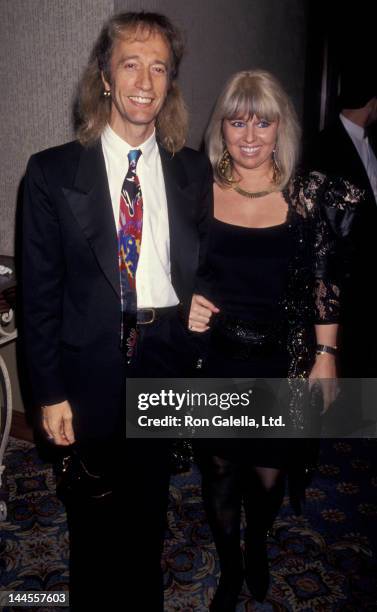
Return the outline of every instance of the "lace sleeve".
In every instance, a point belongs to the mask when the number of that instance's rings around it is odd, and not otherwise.
[[[322,183],[318,189],[316,201],[311,210],[313,227],[313,269],[315,282],[314,287],[314,296],[316,316],[316,323],[337,323],[339,320],[341,289],[349,270],[349,264],[352,257],[352,230],[357,213],[357,205],[363,198],[364,192],[343,179],[339,178],[330,180],[322,175],[317,175],[318,183]]]

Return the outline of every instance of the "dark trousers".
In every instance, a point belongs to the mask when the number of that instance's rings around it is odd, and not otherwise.
[[[125,410],[120,420],[119,429],[111,439],[81,442],[82,453],[93,469],[106,470],[113,481],[113,494],[100,500],[84,503],[77,500],[66,506],[70,533],[71,600],[74,612],[101,605],[107,609],[117,609],[132,602],[138,608],[154,612],[163,612],[163,583],[160,563],[166,525],[170,472],[170,440],[129,439],[125,444]],[[132,365],[125,367],[125,375],[132,377],[178,377],[187,375],[194,357],[190,337],[177,315],[162,318],[149,325],[140,326],[136,355]]]
[[[86,467],[91,473],[100,474],[109,486],[112,492],[99,499],[92,499],[85,496],[71,495],[65,500],[70,542],[70,609],[74,612],[80,612],[87,609],[117,609],[120,599],[119,587],[122,577],[122,567],[118,561],[124,554],[122,503],[124,504],[124,491],[121,486],[121,468],[123,461],[121,456],[122,442],[119,436],[115,436],[111,440],[106,438],[99,440],[87,440],[78,442],[77,447],[79,455]]]
[[[130,578],[130,588],[133,593],[133,601],[140,601],[140,608],[153,612],[163,611],[163,580],[161,568],[161,557],[166,526],[170,473],[170,453],[171,441],[162,439],[127,439],[127,476],[128,488],[132,502],[129,507],[129,524],[133,526],[135,539],[132,545],[135,562],[132,567]],[[191,344],[190,336],[177,314],[156,321],[153,325],[140,325],[135,359],[127,373],[129,377],[138,378],[157,377],[166,378],[188,376],[194,360],[194,348]]]

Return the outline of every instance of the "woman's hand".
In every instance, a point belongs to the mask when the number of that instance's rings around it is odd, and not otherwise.
[[[321,388],[323,399],[323,409],[321,414],[324,414],[335,400],[339,392],[339,388],[337,380],[336,364],[334,355],[327,353],[321,353],[316,356],[315,362],[309,376],[309,389],[312,389],[316,384]]]
[[[212,315],[221,311],[211,302],[202,296],[201,295],[193,294],[189,316],[189,324],[188,326],[191,331],[200,332],[206,332],[209,328],[209,323]]]

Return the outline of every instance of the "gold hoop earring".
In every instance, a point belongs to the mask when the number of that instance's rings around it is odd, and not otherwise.
[[[228,150],[225,148],[220,159],[217,164],[217,170],[219,175],[226,183],[230,185],[234,182],[232,178],[232,167],[231,158]]]

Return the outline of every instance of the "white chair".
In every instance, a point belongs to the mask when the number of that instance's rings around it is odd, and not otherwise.
[[[5,467],[4,462],[3,464],[5,451],[8,443],[11,425],[12,415],[12,396],[10,378],[4,359],[0,356],[0,521],[5,521],[7,517],[7,506],[5,500],[5,495],[2,494],[3,482],[3,478]]]

